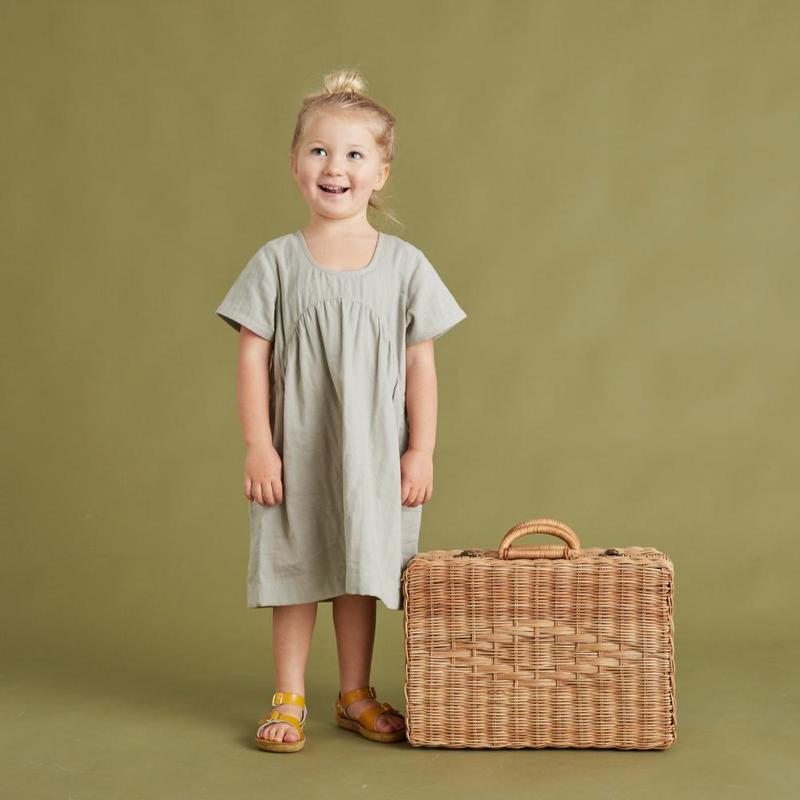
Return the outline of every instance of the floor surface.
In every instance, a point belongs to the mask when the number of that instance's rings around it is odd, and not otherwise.
[[[522,795],[575,800],[669,798],[789,798],[800,783],[797,754],[797,662],[786,647],[761,645],[742,653],[736,649],[705,647],[701,652],[681,651],[676,659],[678,739],[667,751],[543,750],[450,750],[375,743],[336,727],[332,717],[336,685],[308,687],[307,746],[296,754],[265,753],[252,746],[256,720],[267,710],[271,688],[251,674],[221,674],[198,667],[157,670],[144,665],[82,664],[78,653],[68,663],[53,661],[3,672],[0,697],[3,725],[0,758],[0,795],[15,800],[72,800],[250,798],[263,795],[292,797],[441,798],[443,791],[457,798]],[[403,685],[382,683],[381,695],[403,711]]]

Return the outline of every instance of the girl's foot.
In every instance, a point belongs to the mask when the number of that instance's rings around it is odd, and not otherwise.
[[[402,730],[405,726],[404,718],[400,715],[390,712],[385,712],[377,717],[375,725],[378,731],[383,733],[398,730]],[[379,706],[380,704],[377,700],[369,698],[365,698],[351,703],[345,707],[345,712],[354,719],[357,719],[359,714],[368,707],[373,706]],[[346,693],[342,690],[342,694]]]
[[[280,722],[274,722],[261,729],[258,737],[270,741],[280,741],[293,742],[299,740],[299,735],[293,726],[288,723],[282,721]],[[276,710],[283,714],[291,715],[301,720],[302,706],[284,703],[274,706],[272,710]]]

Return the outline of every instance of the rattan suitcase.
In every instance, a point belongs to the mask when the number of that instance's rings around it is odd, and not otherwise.
[[[566,524],[550,519],[536,519],[515,524],[503,537],[498,550],[437,550],[415,554],[402,574],[405,655],[406,734],[411,745],[456,748],[573,748],[666,749],[677,739],[673,631],[673,564],[665,554],[651,547],[581,548],[577,535]],[[559,537],[566,545],[509,546],[515,539],[529,533],[547,533]]]

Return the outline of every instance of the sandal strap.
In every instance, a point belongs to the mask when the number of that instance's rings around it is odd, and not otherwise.
[[[286,692],[275,692],[272,697],[272,701],[273,710],[262,718],[258,720],[259,726],[258,733],[260,733],[262,727],[266,725],[281,722],[286,722],[291,725],[301,734],[301,729],[305,724],[307,716],[307,709],[304,696],[298,693]],[[301,706],[301,714],[300,718],[274,710],[276,705],[288,704]]]
[[[372,705],[363,710],[355,719],[361,726],[377,733],[376,725],[377,718],[386,713],[401,714],[391,704],[384,702],[376,705]],[[348,717],[346,707],[352,703],[365,698],[376,699],[375,687],[366,686],[351,690],[342,695],[340,690],[338,701],[342,712]]]
[[[382,703],[379,705],[371,706],[365,709],[357,718],[359,724],[371,731],[377,732],[376,722],[378,717],[388,712],[397,713],[397,710],[392,707],[389,703]]]
[[[275,692],[272,697],[272,701],[271,702],[273,707],[281,704],[304,705],[305,703],[305,699],[303,695],[290,692]]]
[[[280,722],[284,722],[292,726],[296,731],[301,739],[305,737],[302,730],[304,723],[304,719],[298,720],[296,717],[276,711],[272,711],[270,715],[266,716],[259,720],[259,726],[256,732],[256,736],[260,737],[263,728],[271,724],[276,724]]]
[[[348,691],[343,695],[339,691],[339,700],[343,710],[349,705],[355,701],[367,698],[375,699],[376,693],[374,687],[370,686],[365,686]]]
[[[258,720],[259,725],[269,724],[277,722],[287,722],[297,729],[298,729],[302,723],[298,718],[292,715],[286,714],[276,711],[272,711],[270,714]]]

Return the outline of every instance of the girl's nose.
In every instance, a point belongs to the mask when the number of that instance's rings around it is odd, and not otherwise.
[[[344,171],[342,166],[337,159],[333,158],[328,161],[326,169],[327,173],[341,175]]]

